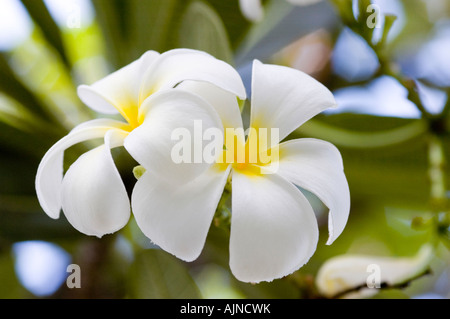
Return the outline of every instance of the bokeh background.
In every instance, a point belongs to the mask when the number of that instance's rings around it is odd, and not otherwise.
[[[449,201],[450,111],[450,0],[379,0],[373,1],[327,0],[308,6],[294,6],[283,0],[264,1],[265,15],[262,21],[253,24],[243,16],[236,0],[0,0],[0,298],[321,298],[314,282],[320,267],[333,256],[350,254],[395,257],[413,257],[426,242],[434,246],[429,268],[433,271],[402,286],[382,288],[373,298],[450,298],[450,206]],[[58,220],[51,220],[41,209],[35,195],[34,180],[38,164],[46,151],[75,125],[98,116],[81,103],[76,94],[77,84],[90,84],[134,60],[147,50],[165,51],[177,47],[200,49],[235,65],[249,89],[252,59],[293,67],[308,73],[326,85],[335,95],[339,108],[319,115],[294,132],[290,138],[314,137],[333,142],[341,151],[351,191],[352,205],[348,226],[333,246],[326,246],[327,230],[327,208],[309,193],[321,227],[320,241],[316,253],[307,265],[288,277],[271,282],[254,285],[238,282],[228,270],[228,226],[216,219],[212,224],[204,251],[196,262],[185,263],[160,250],[142,235],[132,218],[125,229],[99,239],[83,235],[74,230],[63,216]],[[114,155],[128,189],[132,189],[135,180],[131,171],[134,165],[122,149],[116,149]],[[66,287],[67,266],[74,263],[81,267],[81,289]],[[376,4],[380,11],[378,28],[368,28],[366,23],[368,3]],[[66,167],[85,149],[86,145],[79,145],[66,152]],[[248,115],[248,104],[243,115]]]

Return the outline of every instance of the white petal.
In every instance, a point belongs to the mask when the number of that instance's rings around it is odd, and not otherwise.
[[[172,89],[156,93],[149,97],[141,106],[142,115],[145,119],[143,124],[133,130],[125,140],[125,147],[134,159],[147,169],[169,180],[183,183],[192,180],[206,170],[212,163],[203,160],[203,150],[210,143],[203,143],[202,139],[205,131],[211,128],[221,135],[214,141],[223,147],[223,128],[217,112],[203,99],[196,95],[180,89]],[[186,141],[191,156],[184,162],[177,161],[172,155],[175,146]],[[177,133],[187,133],[182,136]]]
[[[110,151],[110,147],[120,145],[126,135],[117,131],[107,131],[105,138],[105,144],[85,153],[79,157],[75,163],[71,165],[64,177],[61,190],[62,206],[65,215],[74,228],[85,234],[100,237],[106,234],[112,233],[122,228],[128,222],[130,215],[130,205],[127,192],[114,162]]]
[[[332,94],[325,86],[310,76],[298,70],[283,66],[263,64],[255,59],[253,64],[252,83],[251,116],[250,126],[256,128],[278,128],[280,141],[305,122],[326,109],[331,107],[335,107],[336,103]]]
[[[280,159],[277,168],[276,173],[282,176],[293,183],[317,195],[329,209],[329,238],[327,244],[331,244],[343,231],[348,219],[350,208],[350,196],[349,187],[343,169],[343,164],[341,155],[335,146],[327,142],[321,140],[304,138],[289,141],[279,145],[279,153]]]
[[[264,12],[263,7],[261,3],[261,0],[239,0],[239,3],[242,14],[249,20],[253,22],[258,22],[262,20],[264,16]]]
[[[148,51],[141,56],[141,58],[122,68],[91,85],[82,85],[78,87],[78,94],[81,100],[89,107],[98,112],[108,114],[116,114],[124,107],[138,106],[139,91],[142,79],[146,71],[159,55],[159,53],[152,51]]]
[[[230,243],[230,267],[235,277],[243,282],[251,282],[270,281],[287,275],[295,271],[307,262],[313,254],[316,248],[318,239],[318,228],[316,218],[308,201],[300,191],[292,184],[276,174],[248,176],[233,171],[232,182],[232,213]]]
[[[38,168],[35,183],[37,196],[43,210],[52,218],[58,219],[61,207],[61,201],[60,194],[63,175],[63,154],[66,149],[78,143],[89,140],[99,138],[103,138],[107,131],[113,128],[121,130],[125,125],[125,123],[112,120],[93,120],[81,124],[73,129],[72,132],[60,140],[47,151],[42,160]]]
[[[175,49],[163,53],[148,70],[143,81],[140,94],[142,101],[153,93],[163,89],[173,88],[180,83],[187,80],[191,80],[207,82],[211,83],[237,96],[243,100],[246,98],[246,92],[241,78],[237,71],[231,66],[223,61],[219,60],[204,52],[195,50],[185,49]]]
[[[112,129],[124,130],[128,130],[129,126],[127,123],[106,118],[98,118],[100,119],[96,119],[84,122],[80,124],[73,128],[70,132],[70,134],[73,134],[77,132],[89,129],[101,129],[105,130]]]
[[[433,250],[431,246],[425,244],[415,256],[411,257],[385,257],[365,255],[340,255],[327,260],[319,270],[316,280],[317,287],[322,294],[327,297],[332,297],[350,290],[364,287],[368,288],[367,284],[378,284],[371,279],[379,279],[378,285],[385,284],[393,285],[403,283],[425,271],[433,255]],[[372,289],[367,289],[364,293],[366,297],[375,294],[380,291],[372,286]]]
[[[286,0],[290,3],[296,5],[302,6],[306,6],[314,4],[323,1],[321,0]]]
[[[223,90],[209,83],[194,81],[185,81],[176,87],[198,95],[207,101],[216,111],[221,119],[224,128],[243,128],[242,117],[240,111],[237,97],[233,94]]]
[[[138,181],[133,191],[132,198],[133,213],[140,228],[146,236],[163,249],[185,261],[194,261],[202,251],[210,225],[227,180],[230,169],[221,171],[211,168],[196,179],[184,185],[175,185],[166,183],[150,172],[146,172]]]

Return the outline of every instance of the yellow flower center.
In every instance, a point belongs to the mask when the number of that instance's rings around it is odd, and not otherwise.
[[[257,129],[250,129],[250,133],[244,143],[244,139],[243,134],[238,135],[235,130],[231,129],[225,130],[224,146],[224,150],[218,160],[218,164],[223,170],[231,164],[233,169],[250,176],[262,174],[264,167],[278,160],[277,152],[278,148],[268,148],[267,134],[260,134],[261,130]]]

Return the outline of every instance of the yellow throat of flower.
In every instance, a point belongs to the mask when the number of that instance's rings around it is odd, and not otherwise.
[[[224,149],[218,160],[218,164],[224,169],[230,164],[234,170],[236,170],[247,175],[257,175],[264,174],[264,168],[278,161],[279,157],[278,151],[278,147],[274,147],[270,148],[268,141],[267,134],[260,134],[261,130],[253,128],[249,130],[248,138],[245,140],[244,136],[238,133],[235,130],[225,129]]]

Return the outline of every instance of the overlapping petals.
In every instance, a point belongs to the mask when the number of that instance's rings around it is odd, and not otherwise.
[[[64,177],[61,188],[61,196],[62,208],[66,217],[73,227],[85,234],[101,237],[105,234],[113,233],[126,225],[130,216],[130,205],[126,189],[122,181],[119,173],[114,163],[110,150],[113,147],[121,145],[126,134],[123,132],[115,130],[109,130],[105,136],[105,144],[100,146],[81,155],[69,168]]]
[[[229,65],[201,51],[178,49],[159,54],[153,51],[146,52],[141,58],[91,85],[81,85],[78,89],[78,94],[83,102],[98,113],[121,114],[126,122],[109,119],[98,119],[82,123],[54,145],[45,155],[40,163],[36,177],[36,193],[43,209],[51,218],[59,218],[61,207],[70,223],[81,232],[99,237],[117,231],[127,223],[130,215],[130,203],[123,183],[112,158],[110,150],[116,147],[124,146],[130,154],[162,179],[182,181],[186,182],[195,178],[209,168],[209,164],[171,166],[172,131],[176,128],[183,128],[194,135],[194,123],[199,120],[202,124],[201,135],[209,128],[223,129],[222,121],[211,103],[210,97],[201,98],[201,91],[193,92],[176,87],[186,81],[203,85],[209,85],[237,98],[246,99],[245,89],[238,73]],[[73,145],[95,139],[104,139],[104,144],[81,155],[70,167],[64,176],[63,169],[64,151]]]
[[[149,50],[138,60],[89,86],[79,86],[80,99],[97,112],[122,115],[126,122],[107,119],[98,119],[81,124],[53,146],[42,159],[36,178],[36,190],[43,209],[51,218],[58,218],[61,208],[70,223],[81,232],[99,237],[117,231],[127,224],[131,213],[127,192],[111,155],[111,148],[123,146],[146,170],[135,185],[131,200],[131,207],[138,225],[144,234],[163,249],[186,261],[195,260],[201,253],[216,209],[226,185],[231,179],[232,195],[230,245],[230,268],[237,279],[247,282],[269,281],[288,275],[307,263],[316,250],[318,239],[318,225],[312,207],[299,188],[305,189],[317,195],[329,209],[329,238],[327,244],[331,244],[344,230],[350,210],[350,196],[341,156],[338,150],[328,142],[312,139],[283,140],[298,127],[325,109],[336,106],[333,96],[327,88],[306,74],[290,68],[254,62],[253,68],[250,128],[253,132],[245,140],[244,133],[228,134],[228,129],[244,130],[238,102],[246,98],[245,89],[239,75],[231,66],[205,53],[193,50],[179,49],[160,54]],[[195,152],[199,137],[201,143],[207,130],[214,129],[221,134],[216,162],[175,162],[172,153],[177,142],[172,134],[181,128],[192,137],[188,144]],[[103,138],[104,143],[80,156],[63,175],[64,150],[78,143]],[[261,161],[263,152],[278,155],[269,157],[269,162]],[[258,135],[264,129],[268,130],[267,141]],[[234,153],[240,149],[247,153],[241,158]],[[255,150],[251,146],[253,142],[260,143]],[[256,154],[257,162],[250,161]],[[200,151],[206,148],[202,142]],[[232,146],[229,141],[238,141]]]
[[[91,108],[101,113],[111,114],[120,113],[127,121],[131,125],[135,127],[142,123],[144,119],[143,114],[139,112],[140,105],[150,96],[155,93],[167,89],[172,89],[184,81],[191,80],[210,83],[242,99],[246,99],[246,93],[239,74],[228,64],[202,51],[186,49],[175,49],[160,54],[154,51],[149,51],[142,55],[139,59],[89,86],[81,85],[78,89],[78,94],[83,102]]]
[[[133,191],[132,202],[133,211],[137,223],[144,234],[163,249],[186,261],[193,261],[198,257],[202,250],[216,209],[224,189],[230,169],[220,171],[212,167],[203,174],[189,183],[174,185],[164,180],[161,180],[151,172],[146,172],[138,181]]]
[[[63,165],[64,151],[70,147],[76,144],[93,139],[104,138],[107,132],[111,131],[124,132],[126,124],[122,122],[113,120],[100,119],[86,122],[74,128],[67,136],[63,138],[50,148],[41,161],[36,176],[36,190],[39,201],[44,211],[51,217],[55,219],[59,217],[61,206],[61,189],[63,178]]]
[[[227,162],[213,166],[206,173],[189,184],[182,185],[171,192],[148,174],[138,182],[132,203],[134,214],[149,238],[162,248],[180,258],[189,261],[197,257],[203,245],[227,177],[232,176],[232,206],[230,242],[230,268],[237,279],[247,282],[269,281],[288,275],[306,263],[314,253],[318,240],[318,225],[311,205],[296,185],[315,193],[330,209],[328,245],[332,243],[342,232],[347,221],[350,207],[350,196],[341,156],[338,150],[328,142],[312,139],[292,140],[278,144],[299,126],[325,109],[336,105],[332,94],[320,83],[302,72],[290,68],[265,64],[255,61],[253,67],[252,94],[250,128],[280,128],[279,138],[272,144],[265,144],[280,155],[267,164]],[[206,97],[221,116],[223,127],[242,128],[242,120],[238,111],[226,109],[227,104],[237,110],[237,101],[222,91],[210,90]],[[197,93],[208,90],[208,86],[196,86]],[[170,192],[174,201],[165,198],[164,192]],[[190,86],[184,83],[181,88]],[[150,203],[156,203],[156,208]]]

